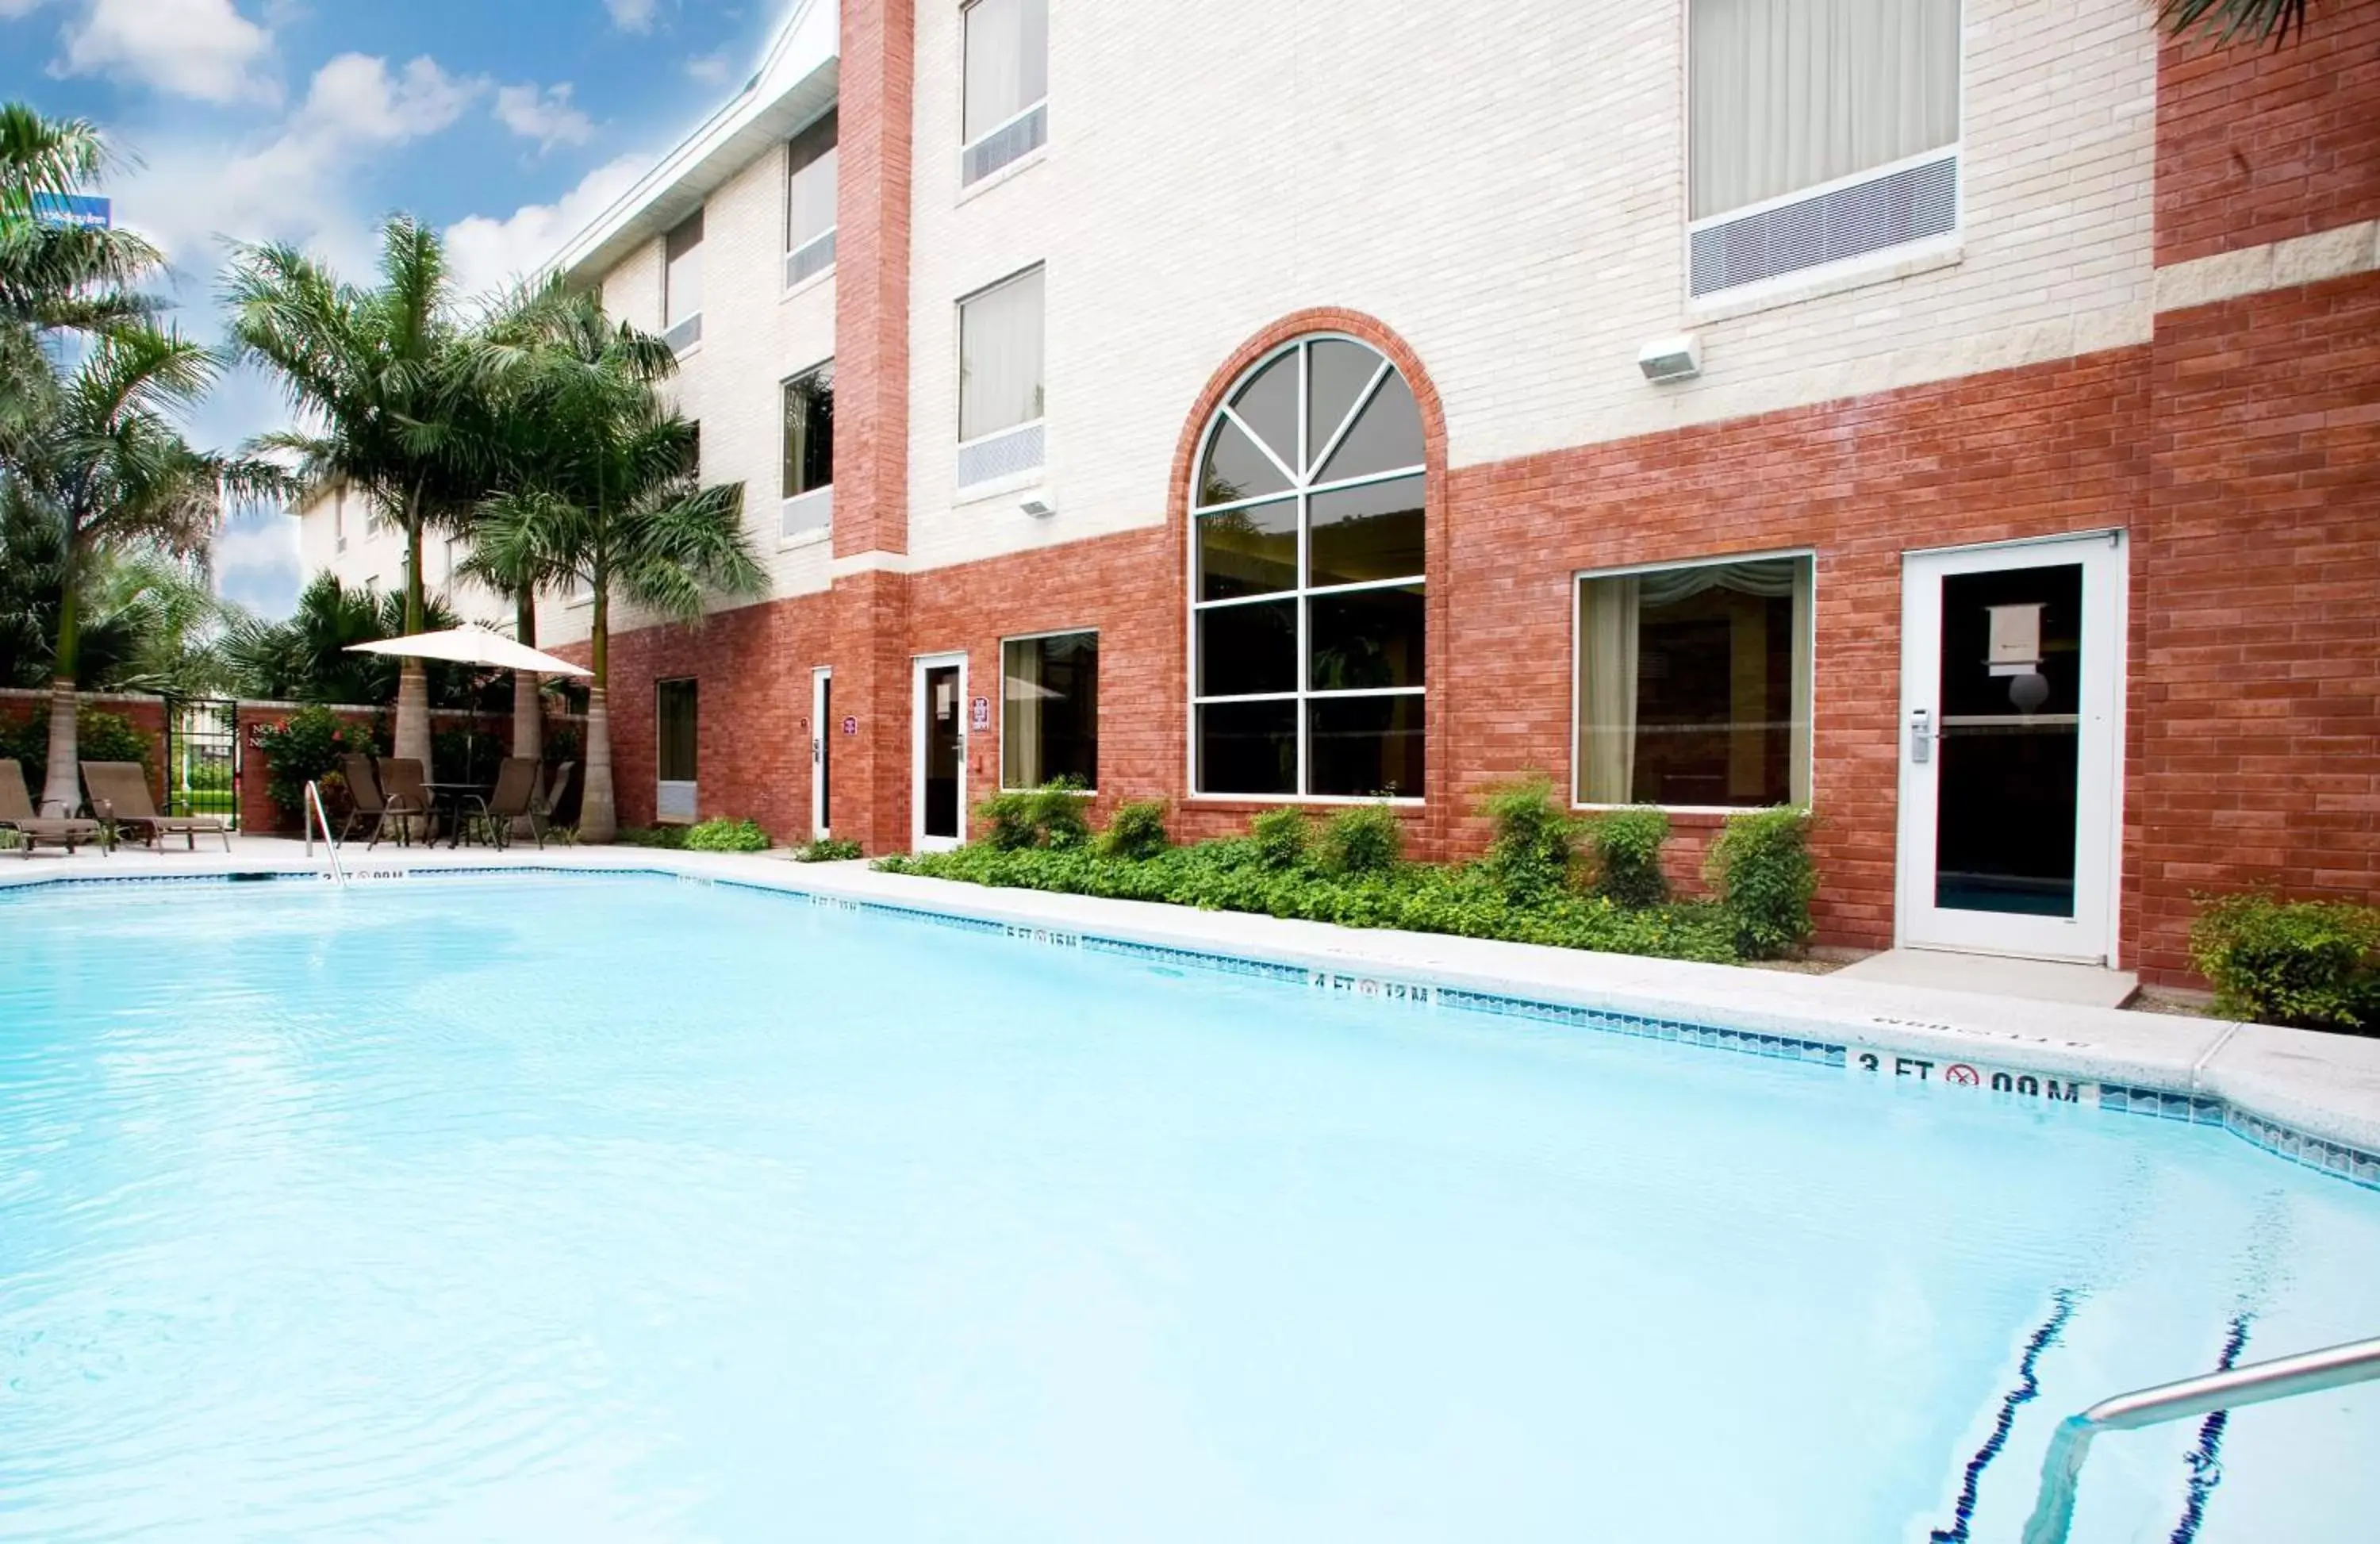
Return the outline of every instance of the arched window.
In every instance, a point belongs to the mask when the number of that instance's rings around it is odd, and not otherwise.
[[[1425,760],[1425,437],[1410,384],[1377,349],[1341,335],[1301,338],[1258,362],[1234,388],[1204,432],[1192,499],[1193,788],[1200,794],[1269,796],[1421,796]]]

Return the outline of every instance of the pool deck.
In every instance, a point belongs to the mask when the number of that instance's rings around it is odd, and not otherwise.
[[[2380,1039],[2025,999],[1985,992],[1587,953],[1491,941],[1378,930],[1141,903],[1006,890],[875,872],[860,863],[795,865],[783,855],[711,855],[621,847],[477,849],[382,847],[370,854],[349,845],[343,859],[359,885],[455,868],[658,871],[996,923],[1061,945],[1094,939],[1299,967],[1316,987],[1403,1002],[1450,990],[1526,1006],[1557,1003],[1675,1030],[1678,1021],[1847,1049],[1846,1074],[2067,1099],[2082,1084],[2100,1105],[2203,1122],[2226,1118],[2251,1140],[2309,1164],[2380,1185]],[[236,836],[232,850],[25,857],[0,852],[0,889],[55,880],[320,873],[297,840]],[[2242,1129],[2242,1112],[2289,1130]],[[2353,1152],[2299,1148],[2304,1136]]]

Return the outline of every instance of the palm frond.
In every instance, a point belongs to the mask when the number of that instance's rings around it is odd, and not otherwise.
[[[2164,0],[2159,16],[2174,36],[2193,32],[2222,45],[2242,41],[2270,42],[2277,48],[2294,35],[2302,37],[2307,22],[2307,0]]]

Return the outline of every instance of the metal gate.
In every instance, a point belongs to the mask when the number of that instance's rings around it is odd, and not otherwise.
[[[167,704],[165,745],[166,784],[170,815],[222,815],[236,828],[238,822],[241,749],[237,726],[236,702],[225,700],[174,699]]]

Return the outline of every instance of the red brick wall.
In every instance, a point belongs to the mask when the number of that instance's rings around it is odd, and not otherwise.
[[[2155,261],[2164,265],[2321,231],[2380,215],[2380,0],[2313,0],[2306,32],[2282,46],[2168,40],[2162,46],[2158,81]]]
[[[164,704],[161,699],[84,694],[79,700],[81,712],[103,711],[124,719],[149,739],[149,764],[152,796],[162,802],[164,796]],[[47,692],[31,695],[13,692],[0,703],[0,722],[15,732],[27,721],[37,719],[47,723],[51,705]],[[46,760],[38,760],[22,768],[30,796],[38,807],[44,792]]]
[[[2372,900],[2380,890],[2380,274],[2363,274],[2160,316],[2154,346],[2152,430],[2156,456],[2134,610],[2145,632],[2136,654],[2140,774],[2134,811],[2142,965],[2159,979],[2182,976],[2192,894],[2273,884],[2292,894]]]

